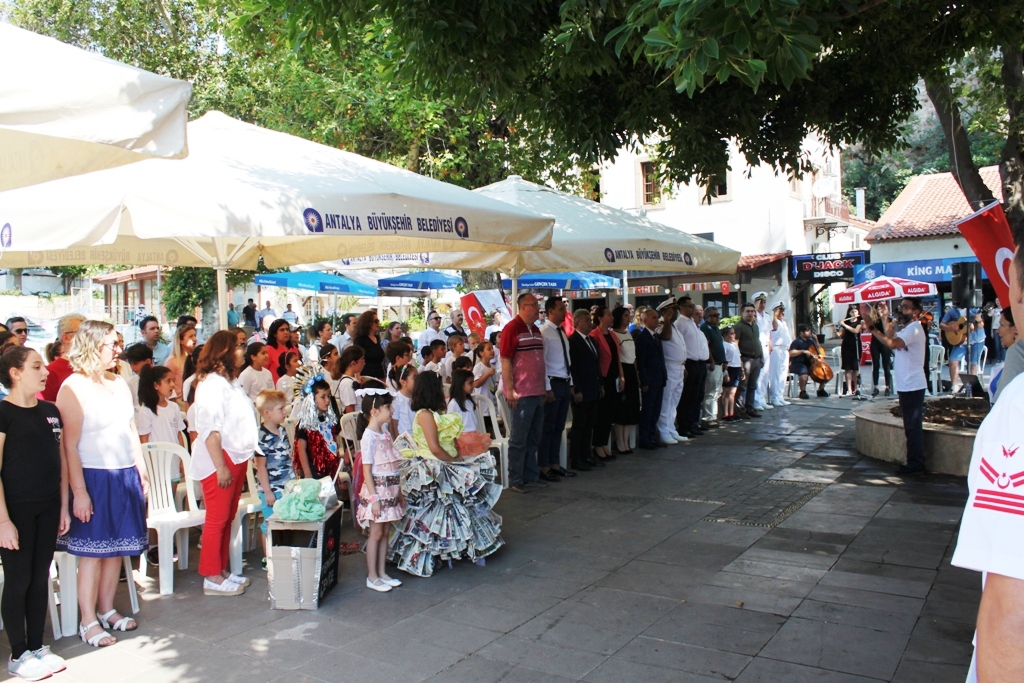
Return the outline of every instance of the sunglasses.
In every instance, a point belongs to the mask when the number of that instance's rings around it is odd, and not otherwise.
[[[28,332],[27,328],[16,328],[18,329],[13,329],[10,331],[14,334],[26,334],[26,336]]]

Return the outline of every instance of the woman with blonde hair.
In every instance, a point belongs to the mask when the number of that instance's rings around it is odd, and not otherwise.
[[[113,605],[123,556],[137,556],[148,548],[145,501],[148,482],[143,461],[132,396],[128,384],[107,371],[119,351],[116,333],[111,324],[99,321],[84,321],[73,339],[66,356],[74,371],[61,386],[56,403],[64,425],[64,443],[71,489],[72,515],[70,530],[60,541],[68,553],[80,557],[77,581],[81,620],[79,634],[83,641],[95,647],[111,646],[116,639],[104,630],[128,631],[137,629],[136,619],[120,615]]]
[[[164,364],[173,371],[176,396],[179,400],[184,400],[183,391],[183,384],[185,379],[195,373],[191,358],[191,354],[197,343],[196,327],[190,324],[184,324],[176,328],[171,352]]]

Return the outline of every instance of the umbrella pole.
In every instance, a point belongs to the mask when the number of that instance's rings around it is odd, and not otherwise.
[[[227,268],[222,266],[215,267],[216,274],[217,294],[218,322],[220,331],[228,329],[227,320],[227,301],[228,297],[227,292],[226,272]]]
[[[511,281],[512,299],[512,311],[513,315],[518,315],[518,276],[514,273]]]
[[[624,306],[629,304],[629,296],[628,275],[628,271],[623,269],[621,278],[622,294],[623,298],[622,300]]]

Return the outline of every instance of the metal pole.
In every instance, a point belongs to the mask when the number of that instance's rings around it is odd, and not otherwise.
[[[629,296],[628,275],[628,271],[623,269],[622,273],[621,282],[623,298],[623,304],[624,306],[629,304]]]
[[[517,274],[513,274],[512,281],[512,303],[511,301],[513,315],[518,315],[518,278]]]

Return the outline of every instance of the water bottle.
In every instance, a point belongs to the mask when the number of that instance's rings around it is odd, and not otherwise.
[[[973,399],[973,393],[972,384],[969,382],[965,384],[965,398],[969,399]]]

